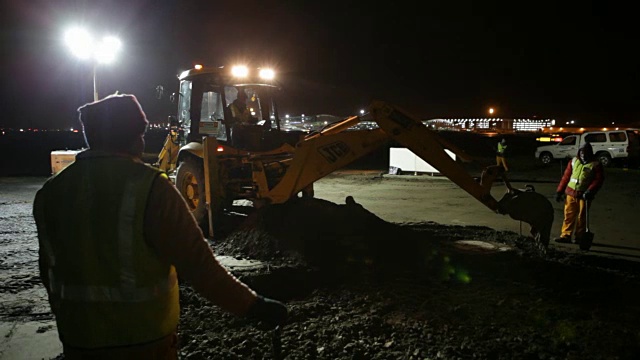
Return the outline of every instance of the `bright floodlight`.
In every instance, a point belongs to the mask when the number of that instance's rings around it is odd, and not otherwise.
[[[246,77],[248,74],[248,69],[247,67],[242,65],[237,65],[239,66],[233,66],[231,72],[233,76],[238,77]]]
[[[101,42],[97,44],[94,55],[96,60],[101,63],[111,63],[115,58],[121,47],[121,43],[120,40],[112,36],[105,36]]]
[[[96,43],[90,34],[86,30],[79,28],[73,28],[66,31],[64,41],[74,55],[79,58],[84,60],[92,58],[99,63],[109,63],[114,60],[121,47],[121,43],[120,40],[112,36],[107,36],[103,38],[101,42]]]
[[[275,75],[275,74],[274,70],[270,69],[261,69],[259,73],[259,75],[261,79],[270,80],[274,79]]]
[[[64,40],[66,44],[74,55],[81,59],[86,59],[90,58],[93,54],[93,41],[90,34],[86,31],[82,29],[78,28],[73,28],[66,31]]]
[[[113,61],[120,50],[121,46],[120,40],[112,36],[105,36],[100,43],[96,43],[91,36],[86,30],[76,27],[68,30],[65,34],[65,42],[73,54],[81,59],[89,59],[93,60],[93,79],[94,101],[99,100],[96,72],[98,63],[109,63]]]

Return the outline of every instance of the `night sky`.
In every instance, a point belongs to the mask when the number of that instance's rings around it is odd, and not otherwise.
[[[197,63],[219,66],[242,60],[254,65],[273,64],[282,80],[286,101],[281,102],[281,113],[353,115],[375,98],[395,103],[422,119],[445,117],[485,117],[490,106],[497,109],[496,116],[552,118],[562,121],[574,119],[586,124],[630,123],[640,120],[637,20],[630,6],[613,2],[567,1],[395,1],[391,2],[351,1],[137,1],[2,1],[2,113],[0,127],[77,127],[77,107],[92,100],[92,64],[74,59],[62,41],[65,28],[81,24],[97,36],[111,32],[123,40],[123,52],[114,64],[98,68],[99,91],[101,96],[117,91],[136,94],[152,122],[164,121],[174,111],[172,104],[155,99],[155,86],[162,85],[170,92],[177,91],[177,74]]]

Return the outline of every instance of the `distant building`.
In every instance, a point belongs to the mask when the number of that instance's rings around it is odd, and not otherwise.
[[[457,119],[433,119],[424,121],[430,128],[438,130],[455,130],[466,131],[489,132],[517,132],[522,131],[535,132],[542,131],[542,129],[555,125],[555,120],[553,119],[501,118],[459,118]]]
[[[321,129],[325,126],[332,123],[340,121],[345,118],[337,116],[325,114],[320,114],[318,115],[311,115],[289,116],[281,119],[281,125],[283,129],[288,130],[316,131]]]
[[[502,133],[528,131],[526,132],[539,132],[554,126],[556,121],[554,119],[496,118],[470,118],[448,119],[437,118],[439,119],[423,120],[422,122],[431,129],[436,130],[470,131],[479,132],[497,132]],[[347,117],[342,117],[324,114],[319,115],[312,115],[290,116],[283,119],[282,124],[284,129],[312,131],[316,131],[329,124],[343,120]],[[354,129],[373,129],[378,127],[376,122],[364,119],[359,123],[351,128]]]

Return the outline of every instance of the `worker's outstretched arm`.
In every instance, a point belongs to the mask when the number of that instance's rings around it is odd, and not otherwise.
[[[160,177],[154,183],[147,205],[145,216],[145,238],[149,246],[156,250],[161,259],[175,266],[180,277],[186,280],[197,291],[214,304],[236,315],[253,315],[268,322],[277,323],[286,320],[286,308],[279,303],[275,305],[269,299],[265,299],[259,296],[245,284],[240,281],[218,262],[198,225],[188,209],[185,202],[173,185],[166,178]]]

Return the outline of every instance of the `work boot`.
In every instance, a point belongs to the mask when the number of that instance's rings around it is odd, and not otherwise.
[[[558,243],[571,243],[571,237],[565,236],[560,236],[562,237],[555,238],[554,241]]]

